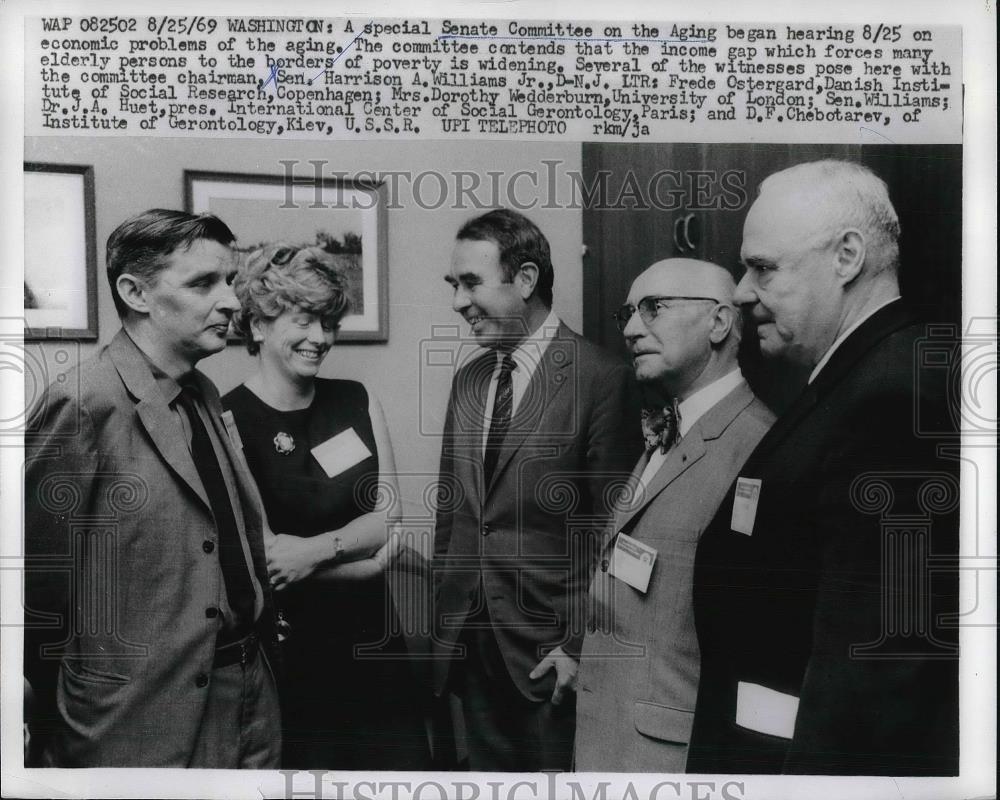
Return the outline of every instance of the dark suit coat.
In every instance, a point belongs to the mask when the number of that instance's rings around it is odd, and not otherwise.
[[[940,624],[939,613],[956,611],[957,460],[935,454],[939,439],[920,433],[949,429],[944,369],[925,369],[920,344],[926,330],[896,301],[870,317],[841,344],[817,377],[763,439],[739,475],[763,480],[752,535],[731,531],[732,489],[699,543],[695,568],[695,615],[702,656],[702,672],[688,764],[688,772],[940,775],[957,773],[957,635]],[[740,681],[800,698],[790,739],[735,724]],[[951,558],[950,573],[930,570],[921,558]]]
[[[586,589],[617,490],[626,482],[641,446],[638,398],[630,367],[561,325],[544,354],[514,414],[489,485],[483,486],[483,425],[488,389],[496,358],[494,351],[484,353],[458,371],[454,380],[445,423],[440,475],[442,483],[435,538],[435,691],[439,695],[445,690],[458,637],[483,579],[485,610],[512,682],[525,697],[538,701],[550,698],[555,678],[554,671],[534,682],[527,677],[532,668],[555,645],[577,655],[585,626]]]
[[[744,383],[701,416],[665,460],[635,503],[618,512],[590,589],[591,616],[583,648],[577,686],[576,770],[588,772],[683,772],[694,714],[699,668],[699,656],[692,607],[693,558],[699,538],[750,452],[774,421],[774,416]],[[658,551],[646,594],[607,574],[617,531],[623,531]],[[636,468],[635,477],[640,477],[649,460],[644,454]]]
[[[41,762],[53,766],[186,766],[193,749],[208,694],[203,677],[211,674],[220,618],[205,611],[219,606],[226,594],[218,557],[217,536],[210,507],[175,411],[171,410],[144,357],[122,330],[98,355],[50,386],[33,413],[27,439],[25,486],[26,606],[25,669],[40,707],[33,731]],[[257,579],[267,586],[259,499],[254,485],[232,445],[221,416],[218,392],[207,378],[196,372],[208,414],[232,466]]]

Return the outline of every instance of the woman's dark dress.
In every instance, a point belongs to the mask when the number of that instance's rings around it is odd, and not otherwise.
[[[429,768],[426,736],[421,715],[423,702],[406,659],[406,649],[383,575],[371,580],[339,582],[307,579],[276,594],[276,601],[291,629],[282,647],[284,660],[281,690],[284,741],[283,768],[297,769],[416,770]],[[273,409],[242,384],[223,398],[223,407],[233,412],[249,466],[259,488],[272,531],[307,537],[339,528],[375,508],[379,465],[365,387],[354,381],[316,379],[316,398],[308,409],[286,412]],[[353,428],[372,455],[330,479],[310,451],[336,434]],[[290,436],[295,448],[282,455],[274,441],[278,433]],[[286,450],[289,439],[280,436]]]

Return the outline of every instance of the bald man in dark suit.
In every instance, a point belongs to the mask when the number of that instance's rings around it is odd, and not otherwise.
[[[787,359],[811,372],[808,385],[751,454],[698,545],[695,569],[695,615],[703,660],[688,772],[892,775],[955,775],[958,768],[958,631],[946,622],[957,610],[958,484],[956,463],[921,428],[945,431],[952,427],[941,369],[925,369],[918,355],[926,329],[898,296],[899,222],[884,183],[864,166],[848,162],[823,161],[794,166],[765,180],[745,223],[741,257],[748,269],[734,296],[754,321],[764,356]]]

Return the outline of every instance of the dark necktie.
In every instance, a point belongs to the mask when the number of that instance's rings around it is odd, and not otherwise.
[[[484,457],[484,483],[488,485],[491,479],[498,460],[499,452],[510,424],[513,400],[513,392],[511,372],[516,367],[511,355],[507,354],[503,358],[497,384],[491,420]]]
[[[647,451],[651,452],[658,447],[664,454],[679,438],[679,432],[680,414],[677,402],[675,398],[672,402],[660,408],[651,410],[647,409],[642,409],[642,427]]]
[[[219,543],[219,557],[229,605],[240,628],[249,628],[254,621],[255,594],[246,562],[236,519],[220,465],[207,430],[197,410],[200,400],[200,391],[192,382],[182,382],[178,401],[187,413],[192,433],[191,449],[194,462],[206,492],[215,522]]]

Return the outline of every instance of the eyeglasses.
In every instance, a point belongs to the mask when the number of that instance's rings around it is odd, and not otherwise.
[[[643,323],[648,326],[657,316],[661,308],[668,308],[670,303],[678,301],[703,301],[717,304],[721,302],[714,298],[695,296],[649,296],[641,299],[636,307],[625,303],[613,316],[619,331],[623,332],[628,323],[637,310]]]

